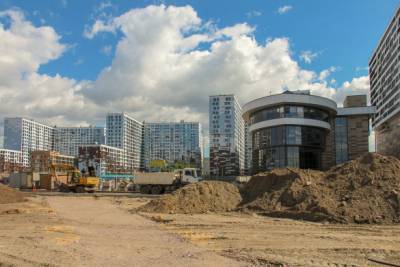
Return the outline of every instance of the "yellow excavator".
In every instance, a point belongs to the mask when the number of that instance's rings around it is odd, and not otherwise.
[[[94,170],[89,170],[88,174],[82,174],[79,169],[69,165],[63,164],[51,164],[51,172],[57,184],[60,192],[67,192],[82,193],[87,192],[91,193],[95,192],[98,188],[100,181],[99,177],[95,177]],[[66,179],[60,179],[57,174],[57,170],[61,170],[67,173]]]

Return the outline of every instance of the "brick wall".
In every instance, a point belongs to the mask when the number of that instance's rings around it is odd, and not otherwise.
[[[322,154],[322,169],[324,170],[328,169],[334,165],[335,154],[334,153],[334,139],[335,133],[334,128],[335,130],[334,123],[334,119],[331,119],[330,123],[331,125],[331,130],[326,133],[325,145],[325,149],[323,153]]]
[[[358,116],[348,116],[348,152],[349,160],[352,160],[369,151],[369,147],[368,143],[369,131],[369,115],[360,115]]]
[[[347,96],[344,101],[343,106],[346,107],[362,107],[367,105],[367,99],[366,95],[354,95],[352,96]]]
[[[400,114],[398,114],[392,118],[383,124],[384,125],[375,130],[376,136],[376,140],[377,152],[382,154],[394,156],[400,158]]]

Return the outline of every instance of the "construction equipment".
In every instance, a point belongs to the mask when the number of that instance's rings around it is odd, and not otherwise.
[[[164,172],[142,173],[135,173],[135,177],[133,182],[137,190],[138,190],[143,194],[162,194],[167,192],[171,192],[187,184],[192,183],[198,182],[201,178],[197,174],[197,170],[194,168],[185,168],[183,169],[179,169],[174,172]]]
[[[87,192],[91,193],[95,192],[99,185],[100,181],[98,177],[94,176],[92,172],[82,174],[79,170],[72,166],[63,164],[51,164],[51,174],[55,177],[58,187],[61,192],[67,192],[82,193]],[[67,173],[67,177],[66,182],[62,181],[58,178],[57,169],[65,171]]]

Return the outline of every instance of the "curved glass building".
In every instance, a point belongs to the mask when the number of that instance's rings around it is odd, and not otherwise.
[[[306,169],[325,169],[337,163],[341,163],[349,159],[348,129],[347,124],[348,119],[361,116],[364,122],[367,121],[367,125],[361,125],[364,143],[362,145],[361,152],[368,152],[369,116],[375,111],[367,106],[338,108],[336,102],[327,98],[312,95],[307,91],[298,91],[292,92],[288,91],[281,94],[263,97],[247,103],[243,108],[243,117],[248,127],[251,141],[252,173],[282,167],[294,167]],[[345,108],[348,114],[344,114]],[[335,131],[336,125],[338,131]]]

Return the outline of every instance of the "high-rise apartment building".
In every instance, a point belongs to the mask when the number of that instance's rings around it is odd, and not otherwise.
[[[4,147],[5,149],[21,151],[22,155],[22,163],[24,167],[30,166],[30,152],[36,150],[54,150],[54,127],[49,126],[35,121],[30,119],[22,118],[5,118],[4,123]]]
[[[399,140],[400,136],[400,8],[398,8],[385,31],[369,62],[370,89],[371,105],[376,106],[377,112],[372,119],[372,125],[375,130],[377,151],[381,153],[395,155],[400,157],[400,144]]]
[[[150,164],[152,160],[157,160],[161,159],[165,160],[169,163],[182,162],[192,165],[192,166],[200,169],[202,166],[202,143],[201,124],[198,122],[188,122],[182,121],[180,122],[166,122],[144,123],[144,164],[146,169],[150,169]]]
[[[62,154],[71,156],[78,157],[78,147],[86,145],[100,145],[106,143],[106,131],[104,127],[96,127],[90,126],[88,127],[56,127],[54,136],[55,150],[56,151]]]
[[[244,121],[242,117],[242,110],[238,101],[234,95],[231,94],[227,95],[217,95],[209,97],[209,128],[210,150],[210,176],[215,177],[234,176],[243,174],[245,165],[245,138]]]
[[[142,162],[143,128],[143,124],[131,117],[124,113],[108,113],[106,120],[106,140],[107,145],[118,148],[123,149],[126,154],[126,168],[130,170],[143,168]]]

